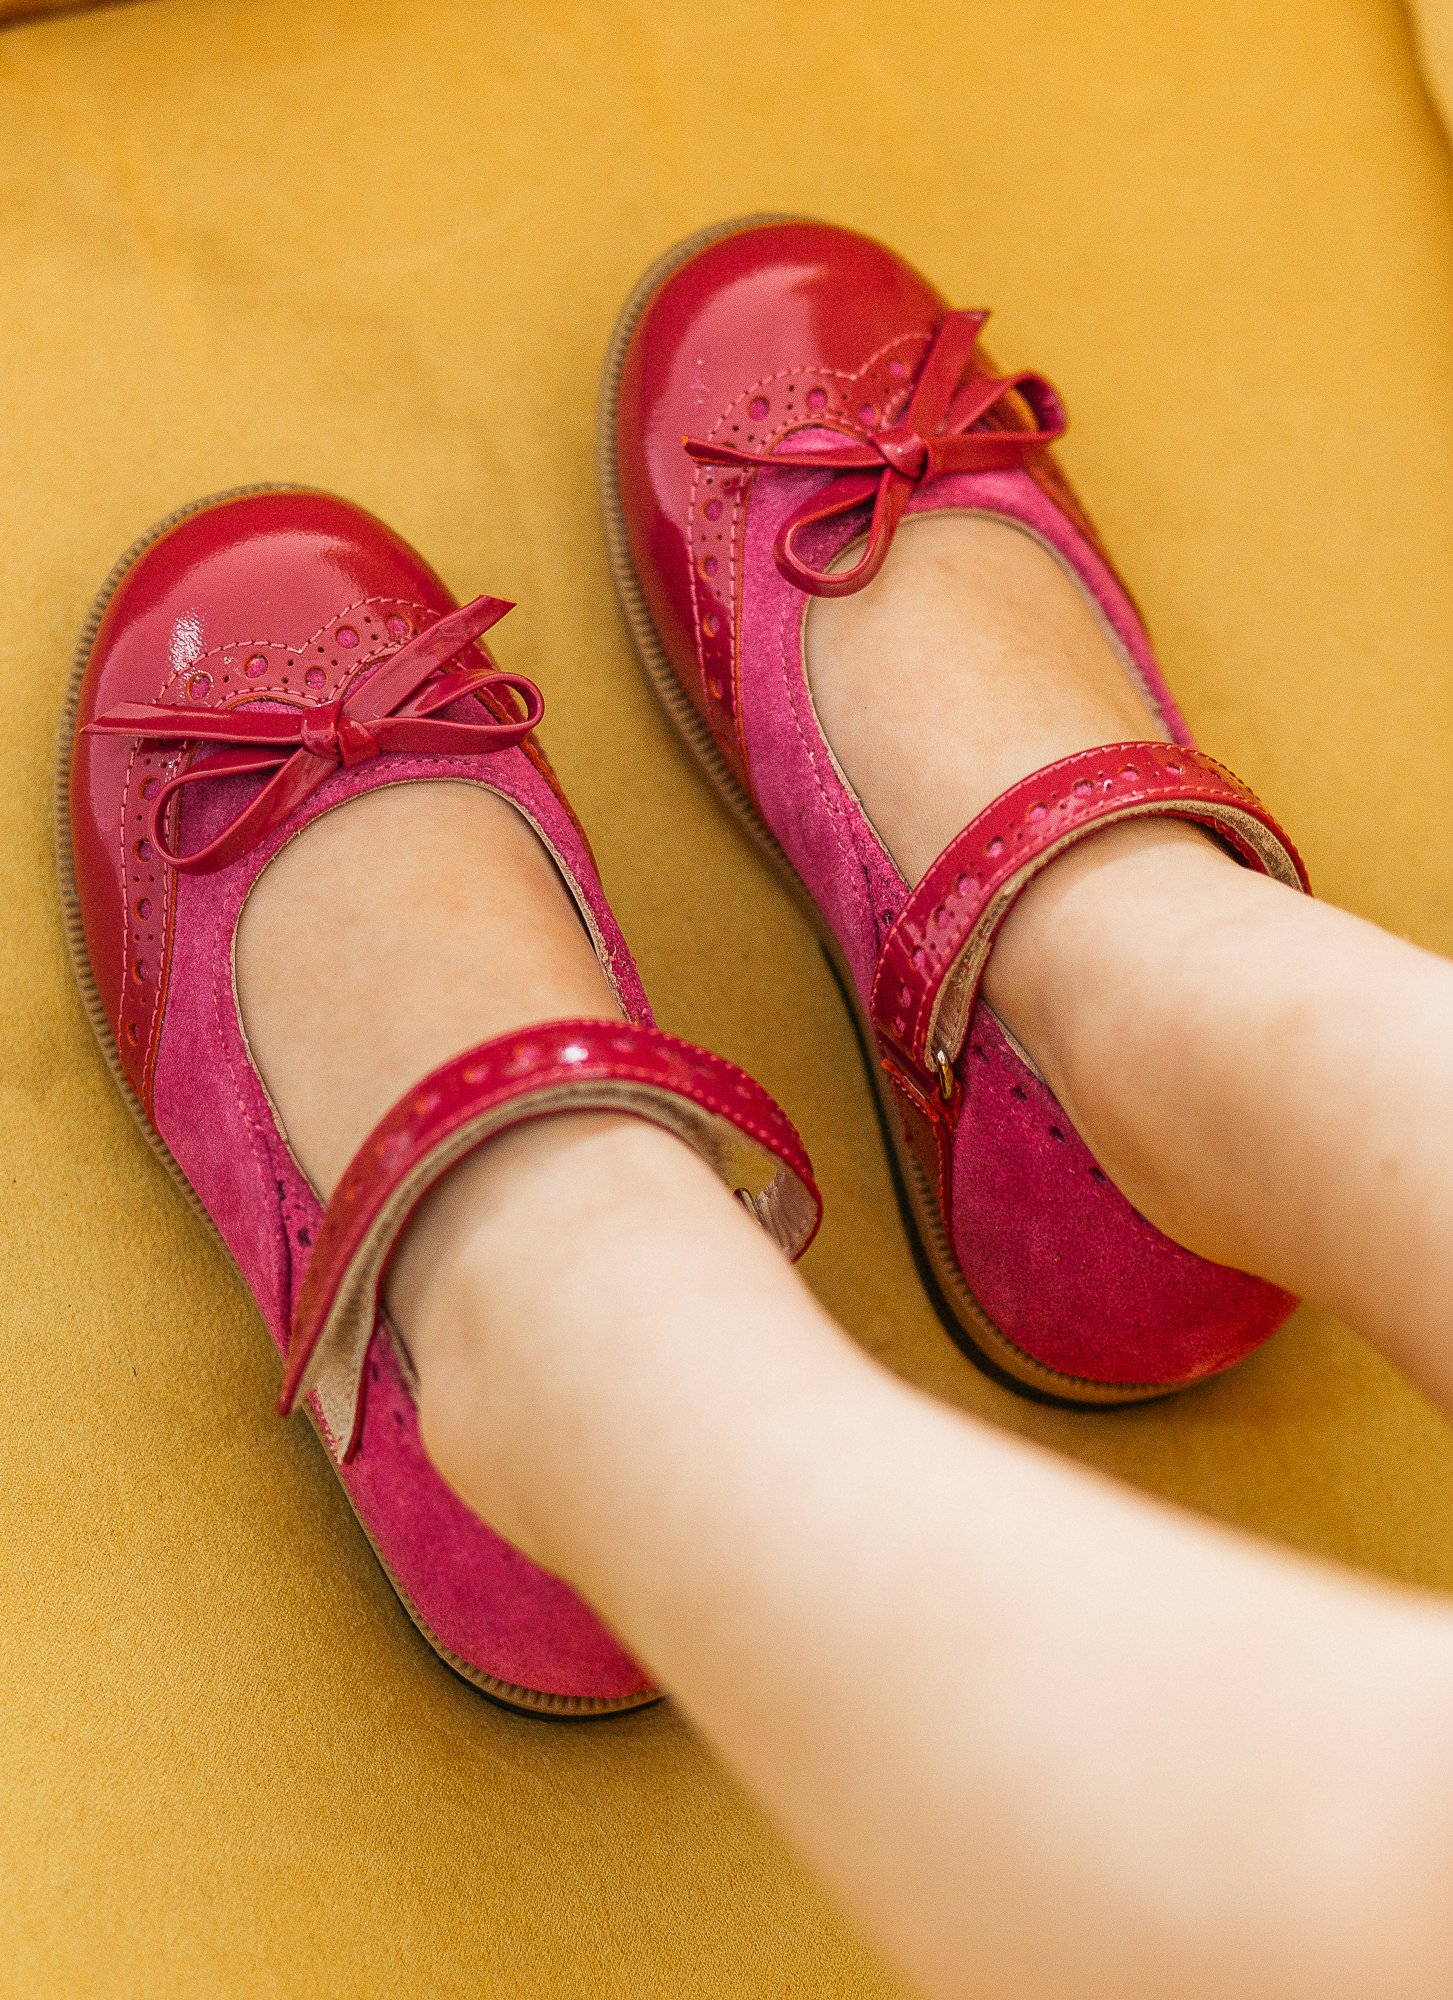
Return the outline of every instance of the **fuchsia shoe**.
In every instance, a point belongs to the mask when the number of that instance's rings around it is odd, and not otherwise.
[[[1154,1229],[1111,1184],[977,991],[994,935],[1026,881],[1072,842],[1117,819],[1162,812],[1204,824],[1245,864],[1305,889],[1297,853],[1247,787],[1192,747],[1135,609],[1048,449],[1066,422],[1056,392],[1038,375],[997,376],[977,340],[986,314],[953,311],[915,270],[871,240],[821,223],[761,219],[710,229],[675,248],[648,273],[626,306],[606,363],[600,431],[602,504],[616,582],[642,661],[666,708],[723,797],[806,902],[858,1021],[920,1267],[951,1334],[991,1374],[1026,1392],[1073,1403],[1124,1403],[1160,1394],[1229,1367],[1278,1327],[1294,1301],[1256,1278],[1198,1259]],[[1159,739],[1087,751],[1031,775],[993,802],[910,890],[844,779],[817,722],[803,660],[803,625],[811,595],[845,595],[872,580],[905,514],[948,509],[995,515],[1030,533],[1077,579],[1162,726]],[[833,565],[861,541],[851,567]]]
[[[431,569],[377,520],[333,496],[272,488],[199,502],[166,520],[117,564],[82,635],[67,709],[58,804],[59,867],[71,949],[88,1013],[119,1086],[158,1151],[233,1255],[286,1362],[283,1407],[300,1397],[318,1429],[360,1523],[410,1615],[440,1656],[481,1689],[519,1708],[569,1715],[629,1709],[655,1697],[639,1668],[571,1591],[492,1533],[444,1484],[421,1450],[408,1358],[378,1306],[381,1278],[410,1213],[456,1160],[507,1128],[566,1109],[622,1109],[669,1127],[705,1154],[792,1256],[812,1238],[820,1210],[810,1168],[792,1126],[765,1093],[733,1065],[658,1030],[578,825],[532,735],[543,704],[531,681],[498,671],[477,640],[510,606],[484,597],[460,609]],[[248,1051],[232,981],[235,930],[248,893],[278,849],[318,816],[372,786],[428,779],[477,783],[513,802],[555,857],[627,1020],[546,1022],[462,1052],[422,1079],[369,1134],[326,1208],[297,1166]]]

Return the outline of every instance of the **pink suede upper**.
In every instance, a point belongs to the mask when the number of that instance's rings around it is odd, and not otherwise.
[[[1232,1364],[1274,1331],[1293,1303],[1285,1294],[1246,1274],[1208,1263],[1172,1242],[1142,1217],[1103,1174],[1054,1097],[1011,1047],[991,1010],[980,1000],[958,1067],[966,1098],[953,1143],[951,1234],[967,1286],[1000,1332],[1035,1360],[1073,1379],[1141,1385],[1191,1381]],[[781,578],[772,550],[781,523],[824,478],[820,473],[773,470],[753,481],[741,554],[739,704],[751,781],[760,811],[820,907],[842,947],[865,1007],[884,937],[905,902],[908,888],[830,754],[812,707],[801,638],[809,600]],[[973,509],[1021,524],[1059,556],[1091,597],[1171,738],[1190,741],[1130,599],[1093,547],[1027,472],[999,471],[946,476],[917,490],[907,512]],[[802,537],[804,554],[820,567],[861,530],[834,522]]]
[[[282,1140],[243,1038],[232,989],[232,940],[247,892],[280,846],[313,817],[380,783],[420,778],[484,783],[517,803],[551,845],[595,917],[622,1002],[634,1021],[652,1019],[636,968],[607,904],[586,845],[542,776],[520,751],[505,751],[486,760],[392,757],[334,775],[303,812],[232,869],[178,880],[173,967],[155,1077],[154,1121],[236,1257],[280,1351],[285,1351],[299,1284],[323,1209]],[[415,1408],[388,1332],[380,1321],[368,1357],[361,1445],[337,1472],[379,1553],[431,1634],[461,1661],[521,1689],[612,1700],[648,1686],[640,1670],[567,1586],[529,1562],[470,1512],[436,1474],[419,1441]],[[221,781],[188,807],[186,838],[190,848],[218,833],[253,781]]]

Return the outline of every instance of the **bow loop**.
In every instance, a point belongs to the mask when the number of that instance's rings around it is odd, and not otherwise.
[[[215,746],[218,753],[168,778],[151,801],[148,832],[163,863],[182,873],[205,873],[225,865],[270,832],[339,767],[350,768],[389,751],[414,755],[485,754],[517,746],[535,729],[543,713],[543,697],[531,679],[482,665],[476,654],[459,664],[457,657],[513,607],[504,600],[482,597],[429,623],[374,670],[357,676],[349,690],[326,703],[283,709],[234,708],[210,710],[170,703],[123,703],[87,724],[87,732],[124,735],[155,742]],[[193,853],[183,854],[166,841],[163,824],[170,801],[192,783],[270,773],[218,836]],[[480,720],[452,721],[437,713],[465,696],[479,696],[484,712]]]
[[[913,489],[946,473],[1019,468],[1036,452],[1064,435],[1067,420],[1058,394],[1044,377],[1027,372],[1004,378],[974,370],[975,346],[988,313],[957,311],[946,314],[934,336],[897,422],[869,432],[821,415],[761,451],[687,437],[682,444],[695,462],[748,471],[817,469],[847,476],[807,498],[782,525],[773,550],[778,569],[789,582],[813,596],[837,597],[863,588],[881,568]],[[797,552],[797,536],[808,527],[851,511],[869,501],[873,503],[865,554],[849,571],[814,570]],[[1028,409],[1032,422],[1026,429],[1017,411],[1006,421],[991,425],[990,414],[1012,394]]]

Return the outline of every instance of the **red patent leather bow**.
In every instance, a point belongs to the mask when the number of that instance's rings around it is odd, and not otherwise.
[[[87,725],[87,730],[159,741],[236,746],[167,780],[152,799],[148,833],[163,862],[184,873],[209,872],[230,862],[276,826],[340,766],[351,766],[388,751],[412,754],[484,754],[516,746],[536,727],[544,711],[538,687],[525,676],[501,672],[470,654],[470,665],[448,663],[514,607],[508,601],[482,596],[426,626],[379,667],[335,701],[294,709],[205,709],[180,704],[123,702]],[[274,774],[213,841],[185,856],[168,846],[162,836],[163,816],[171,797],[188,784],[271,770]],[[466,695],[505,695],[506,691],[524,702],[524,714],[506,719],[485,711],[478,721],[447,720],[435,713]]]
[[[1068,421],[1058,394],[1045,378],[1029,371],[1005,378],[973,373],[965,380],[987,312],[948,312],[933,339],[905,409],[896,425],[869,434],[826,416],[808,421],[802,429],[841,431],[844,442],[799,447],[794,432],[769,451],[759,452],[687,437],[682,442],[695,462],[736,468],[823,469],[849,474],[808,499],[786,519],[775,542],[775,559],[782,576],[805,592],[822,597],[842,597],[864,587],[880,571],[912,490],[921,482],[948,473],[1020,467],[1033,452],[1063,436]],[[835,573],[813,569],[796,554],[796,537],[807,527],[851,511],[871,499],[873,504],[866,549],[853,568]],[[1035,422],[1032,429],[972,429],[1011,391],[1025,398]]]

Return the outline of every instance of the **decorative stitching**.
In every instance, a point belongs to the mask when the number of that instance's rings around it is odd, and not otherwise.
[[[281,1190],[266,1136],[247,1103],[247,1094],[237,1068],[232,1042],[224,1026],[224,988],[235,1034],[245,1049],[246,1038],[234,986],[232,945],[245,891],[256,879],[255,874],[232,883],[223,901],[219,929],[228,946],[223,952],[213,952],[211,965],[215,1030],[236,1102],[251,1143],[252,1165],[261,1185],[262,1199],[259,1206],[264,1214],[273,1212],[268,1183],[276,1183]],[[260,1080],[249,1060],[253,1088],[261,1088]],[[283,1202],[277,1202],[277,1213],[282,1217]]]
[[[798,694],[807,681],[805,655],[793,603],[785,597],[777,635],[779,664],[788,709],[800,744],[807,757],[817,791],[842,853],[856,865],[877,936],[879,925],[870,866],[842,800],[834,796],[823,779],[818,744],[827,745],[818,731],[816,743],[808,734],[800,710]]]
[[[874,978],[869,1004],[877,1028],[922,1068],[922,1050],[947,983],[991,916],[1019,891],[1043,861],[1121,813],[1194,817],[1186,808],[1205,807],[1219,823],[1218,808],[1239,811],[1267,830],[1295,873],[1299,868],[1291,845],[1248,788],[1219,762],[1185,746],[1147,742],[1135,746],[1134,754],[1151,767],[1127,797],[1110,797],[1105,763],[1133,753],[1119,745],[1097,746],[1063,761],[1075,765],[1072,773],[1060,772],[1053,787],[1036,787],[1036,779],[1049,773],[1030,772],[950,842],[926,872],[894,927],[902,932],[891,968],[886,946]],[[1000,875],[989,869],[990,887],[976,876],[971,890],[939,889],[940,880],[997,859],[992,850],[1011,844],[1023,850],[1021,860]],[[918,968],[907,940],[911,935],[926,942],[930,930],[942,928],[947,914],[955,917],[953,950],[935,946],[928,965]],[[1039,789],[1043,795],[1017,811],[1013,821],[991,817],[1006,797]],[[1074,809],[1078,785],[1094,785],[1094,793],[1080,801],[1084,809],[1070,825],[1055,829],[1049,821]],[[911,1025],[899,1030],[893,1022],[899,1007],[887,1001],[886,981],[900,984],[900,1005],[911,1012]],[[927,917],[920,920],[916,908],[937,893],[940,899]],[[1184,763],[1205,774],[1199,784],[1182,770]],[[1254,862],[1260,859],[1253,843],[1237,840]],[[1034,820],[1042,821],[1042,832],[1029,831]]]
[[[731,489],[732,514],[729,533],[718,531],[718,539],[726,543],[728,559],[727,592],[715,594],[731,621],[729,647],[720,648],[730,659],[732,733],[744,772],[748,769],[741,709],[741,552],[745,545],[747,507],[755,485],[755,474],[737,478]],[[703,709],[715,735],[724,699],[712,693],[709,655],[717,650],[704,628],[703,595],[700,579],[703,467],[694,464],[688,500],[689,580],[692,629]],[[929,335],[909,333],[884,342],[855,372],[803,365],[778,370],[751,383],[728,404],[706,433],[709,438],[717,438],[735,414],[743,417],[753,396],[785,380],[837,383],[844,393],[857,384],[869,385],[870,376],[894,349],[926,345]],[[801,410],[785,415],[777,425],[760,434],[768,447],[795,430],[813,428],[812,416],[805,404]],[[884,417],[904,407],[913,389],[911,368],[900,385],[884,392],[879,400]],[[859,424],[849,424],[853,435],[868,436]],[[722,483],[714,472],[710,477],[714,488]]]
[[[122,784],[120,807],[120,854],[123,892],[122,957],[118,1012],[118,1051],[124,1064],[128,1059],[127,1015],[131,1008],[131,966],[136,954],[133,906],[139,892],[162,900],[158,920],[158,947],[148,1006],[138,1025],[137,1094],[150,1116],[169,978],[176,889],[167,870],[149,871],[145,881],[131,869],[129,828],[139,762],[147,765],[147,776],[172,776],[183,760],[181,753],[154,759],[137,743],[131,747]],[[377,594],[348,604],[317,626],[300,647],[284,647],[275,639],[241,638],[217,643],[184,663],[172,664],[157,685],[157,700],[178,690],[210,662],[230,654],[265,651],[300,662],[322,636],[353,616],[378,606],[386,621],[389,607],[427,616],[432,608],[419,600]],[[250,700],[270,700],[290,706],[308,706],[306,698],[273,687],[269,677],[240,692],[223,706],[239,706]],[[350,664],[339,681],[339,688],[348,686],[360,673],[377,665],[404,641],[397,639]]]
[[[188,680],[200,670],[203,662],[234,652],[279,651],[300,662],[309,648],[316,646],[322,634],[334,628],[354,614],[364,612],[373,606],[400,606],[427,616],[435,615],[435,609],[419,600],[376,594],[348,604],[324,621],[298,646],[285,646],[275,638],[235,638],[213,645],[182,666],[174,667],[161,682],[157,698],[161,699],[172,684]],[[364,667],[376,665],[404,642],[398,639],[363,658],[349,666],[348,677],[353,676]],[[240,701],[266,699],[281,700],[293,705],[307,705],[306,698],[295,703],[292,696],[274,693],[261,680],[256,688],[241,695]]]
[[[683,1042],[648,1024],[602,1024],[614,1032],[628,1032],[688,1056],[692,1067],[720,1073],[720,1079],[735,1081],[737,1098],[747,1098],[766,1111],[765,1117],[714,1093],[693,1077],[675,1078],[663,1074],[661,1065],[613,1053],[582,1065],[565,1065],[549,1051],[519,1079],[524,1087],[504,1090],[499,1077],[484,1080],[475,1094],[456,1105],[423,1159],[410,1161],[403,1171],[412,1172],[478,1110],[523,1102],[561,1084],[636,1083],[688,1101],[734,1127],[796,1173],[809,1164],[800,1135],[786,1113],[749,1074],[711,1052]],[[402,1175],[377,1163],[383,1149],[421,1144],[437,1101],[415,1114],[411,1102],[428,1082],[427,1076],[407,1090],[374,1132],[345,1171],[323,1221],[325,1229],[345,1186],[351,1190],[344,1201],[355,1204],[368,1189],[368,1204],[334,1227],[356,1231],[360,1212],[375,1215]],[[463,1080],[452,1073],[477,1053],[467,1050],[446,1065],[451,1084]],[[558,1024],[548,1022],[541,1027],[545,1033]],[[390,1123],[396,1113],[403,1113],[396,1126]],[[534,1032],[525,1028],[521,1040]]]

